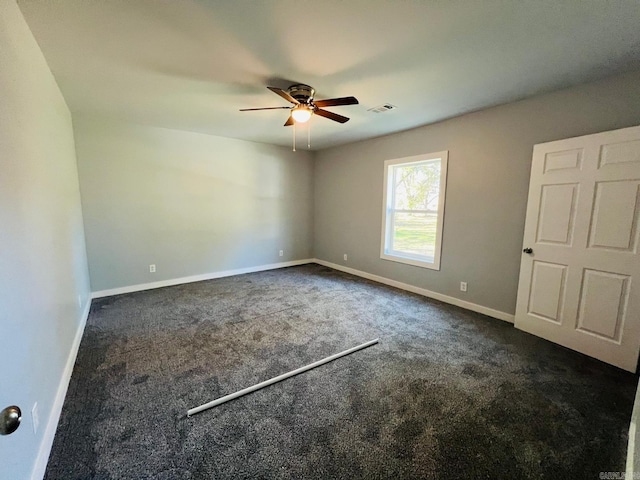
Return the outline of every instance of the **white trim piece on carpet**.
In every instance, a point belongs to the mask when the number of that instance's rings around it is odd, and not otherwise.
[[[187,417],[190,417],[205,410],[216,407],[222,404],[261,389],[292,377],[318,367],[335,360],[377,344],[380,340],[376,338],[370,341],[324,358],[307,365],[264,381],[231,394],[226,395],[210,402],[188,410]]]
[[[91,305],[91,299],[88,299],[85,303],[77,329],[58,387],[51,410],[32,471],[31,480],[42,480],[45,474],[47,465],[53,444],[64,402],[83,335],[89,314]]]
[[[450,304],[508,322],[513,323],[515,319],[514,315],[470,302],[461,299],[425,289],[377,275],[354,269],[330,262],[318,259],[312,260],[318,264],[337,270],[407,291]]]
[[[92,292],[92,299],[159,288],[213,279],[226,277],[243,274],[270,270],[312,263],[314,263],[314,259],[297,260],[237,269],[209,273],[148,283],[127,286]]]

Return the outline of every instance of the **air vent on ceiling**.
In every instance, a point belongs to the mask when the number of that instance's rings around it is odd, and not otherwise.
[[[374,107],[367,110],[376,113],[380,113],[388,111],[397,108],[397,107],[391,104],[387,103]]]

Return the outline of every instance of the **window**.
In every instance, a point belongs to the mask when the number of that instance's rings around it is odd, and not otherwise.
[[[381,258],[437,270],[440,270],[440,260],[447,166],[448,151],[385,161]]]

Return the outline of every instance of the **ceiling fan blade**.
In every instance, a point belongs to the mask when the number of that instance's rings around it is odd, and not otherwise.
[[[329,99],[320,100],[312,102],[317,106],[320,107],[338,106],[359,104],[358,100],[352,96],[348,96],[350,97],[345,97]]]
[[[238,111],[250,111],[265,110],[284,109],[289,109],[292,107],[281,106],[283,107],[275,107],[257,108],[253,108],[241,109]]]
[[[350,120],[349,119],[349,118],[341,115],[335,114],[335,113],[320,109],[316,109],[314,113],[316,114],[335,121],[340,123],[344,123]]]
[[[294,120],[292,116],[290,115],[288,119],[285,123],[284,126],[292,126],[294,124]]]
[[[267,86],[268,89],[280,96],[291,103],[295,104],[299,104],[299,102],[287,92],[281,89],[274,87]]]

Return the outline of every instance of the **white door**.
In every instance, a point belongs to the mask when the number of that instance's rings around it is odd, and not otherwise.
[[[541,144],[534,147],[516,312],[515,327],[635,373],[640,346],[640,265],[638,225],[640,210],[640,126]]]

